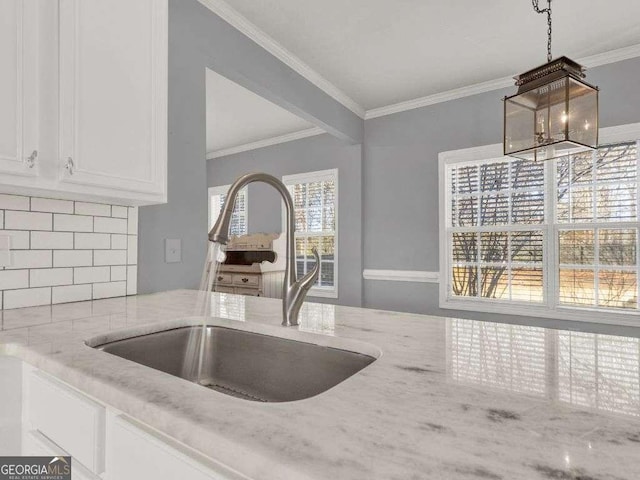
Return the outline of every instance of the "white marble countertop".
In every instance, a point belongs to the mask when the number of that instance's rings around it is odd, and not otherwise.
[[[303,306],[301,330],[369,343],[383,351],[381,357],[356,375],[319,396],[291,403],[259,403],[233,398],[86,346],[85,339],[128,327],[192,317],[198,292],[182,290],[151,295],[3,311],[0,353],[15,355],[111,406],[147,424],[243,474],[259,480],[306,479],[488,479],[633,480],[640,478],[640,344],[638,339],[466,320],[460,320],[315,304]],[[278,326],[281,309],[279,300],[212,294],[211,316]]]

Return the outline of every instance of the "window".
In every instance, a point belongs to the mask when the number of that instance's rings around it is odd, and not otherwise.
[[[585,320],[628,320],[626,313],[639,314],[638,277],[640,270],[638,255],[638,202],[639,147],[640,129],[635,126],[601,130],[601,146],[597,151],[571,155],[547,162],[537,163],[501,156],[501,145],[443,153],[440,160],[441,220],[441,272],[440,302],[442,307]]]
[[[288,187],[294,201],[295,219],[296,262],[298,278],[314,267],[315,261],[311,251],[312,247],[316,246],[320,259],[320,273],[316,283],[308,295],[338,298],[337,283],[338,262],[337,253],[338,170],[330,170],[287,176],[283,177],[283,181]]]
[[[245,187],[239,192],[235,203],[230,226],[230,235],[234,235],[238,236],[247,234],[248,230],[248,200],[247,187]],[[209,188],[209,229],[212,228],[220,213],[224,205],[230,185],[214,187]]]

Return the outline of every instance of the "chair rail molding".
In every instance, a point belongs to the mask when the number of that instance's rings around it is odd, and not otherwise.
[[[412,270],[400,270],[378,269],[366,269],[362,271],[364,280],[385,281],[408,282],[425,283],[439,283],[439,272],[422,271]]]

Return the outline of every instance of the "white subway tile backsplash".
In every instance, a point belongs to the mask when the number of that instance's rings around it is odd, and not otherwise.
[[[46,287],[44,288],[32,288],[16,290],[8,290],[4,292],[3,308],[7,309],[18,308],[51,304],[51,287]]]
[[[73,283],[73,269],[69,268],[53,268],[49,269],[36,269],[30,270],[30,287],[56,286],[59,285],[68,285]]]
[[[137,235],[138,231],[138,207],[129,207],[128,212],[128,223],[127,232],[128,234]]]
[[[119,206],[112,206],[112,217],[125,218],[127,218],[128,214],[128,209],[127,207]]]
[[[93,232],[93,225],[94,217],[90,216],[60,214],[59,214],[54,214],[54,231],[81,232]]]
[[[67,232],[55,232],[33,231],[31,233],[31,249],[73,249],[74,245],[73,233]]]
[[[128,265],[137,264],[138,236],[136,235],[128,235],[127,258]]]
[[[104,216],[108,217],[111,216],[111,205],[91,203],[79,202],[75,202],[75,214],[82,215],[100,216]]]
[[[5,270],[0,272],[0,289],[4,290],[25,288],[29,287],[29,270]]]
[[[48,268],[52,267],[52,250],[16,250],[11,252],[11,265],[6,267],[6,269],[44,268]]]
[[[0,310],[83,301],[94,299],[135,295],[137,291],[137,244],[138,208],[46,198],[0,194],[0,235],[9,246],[4,268],[0,266]],[[3,317],[6,326],[8,316],[6,312]],[[18,323],[22,324],[29,319],[23,319]]]
[[[111,237],[111,249],[127,249],[127,235],[117,234],[112,234]]]
[[[108,233],[125,234],[127,233],[127,219],[116,218],[100,217],[95,217],[94,222],[94,232]]]
[[[127,250],[94,250],[94,265],[98,266],[103,265],[127,265]]]
[[[111,239],[109,234],[95,233],[75,233],[75,249],[109,249],[111,246]]]
[[[78,285],[58,286],[52,288],[52,303],[55,304],[90,300],[92,296],[92,284],[87,284],[85,285]]]
[[[4,229],[13,230],[43,230],[48,231],[52,230],[52,213],[29,212],[5,210]]]
[[[0,194],[0,209],[17,210],[29,210],[30,201],[29,197],[13,195],[4,194]]]
[[[127,266],[127,295],[137,295],[137,266]]]
[[[110,266],[101,266],[99,267],[78,267],[74,268],[74,284],[80,284],[89,283],[106,282],[110,281]]]
[[[93,262],[93,250],[58,250],[54,251],[53,260],[53,266],[57,267],[91,266]]]
[[[10,250],[25,249],[30,249],[30,231],[10,230],[0,230],[0,235],[8,235],[10,238]]]
[[[111,269],[111,276],[110,280],[113,282],[114,281],[126,281],[127,277],[127,267],[125,266],[112,266]]]
[[[99,283],[93,284],[93,299],[107,298],[125,296],[126,294],[126,281],[119,282]]]
[[[74,212],[74,201],[52,199],[33,197],[31,199],[31,211],[40,212],[62,213],[73,214]]]

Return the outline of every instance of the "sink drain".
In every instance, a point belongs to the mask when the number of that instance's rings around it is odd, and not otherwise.
[[[233,397],[240,398],[247,400],[263,402],[268,402],[268,400],[245,392],[231,387],[215,383],[208,381],[200,381],[199,384],[205,387],[225,394]]]

